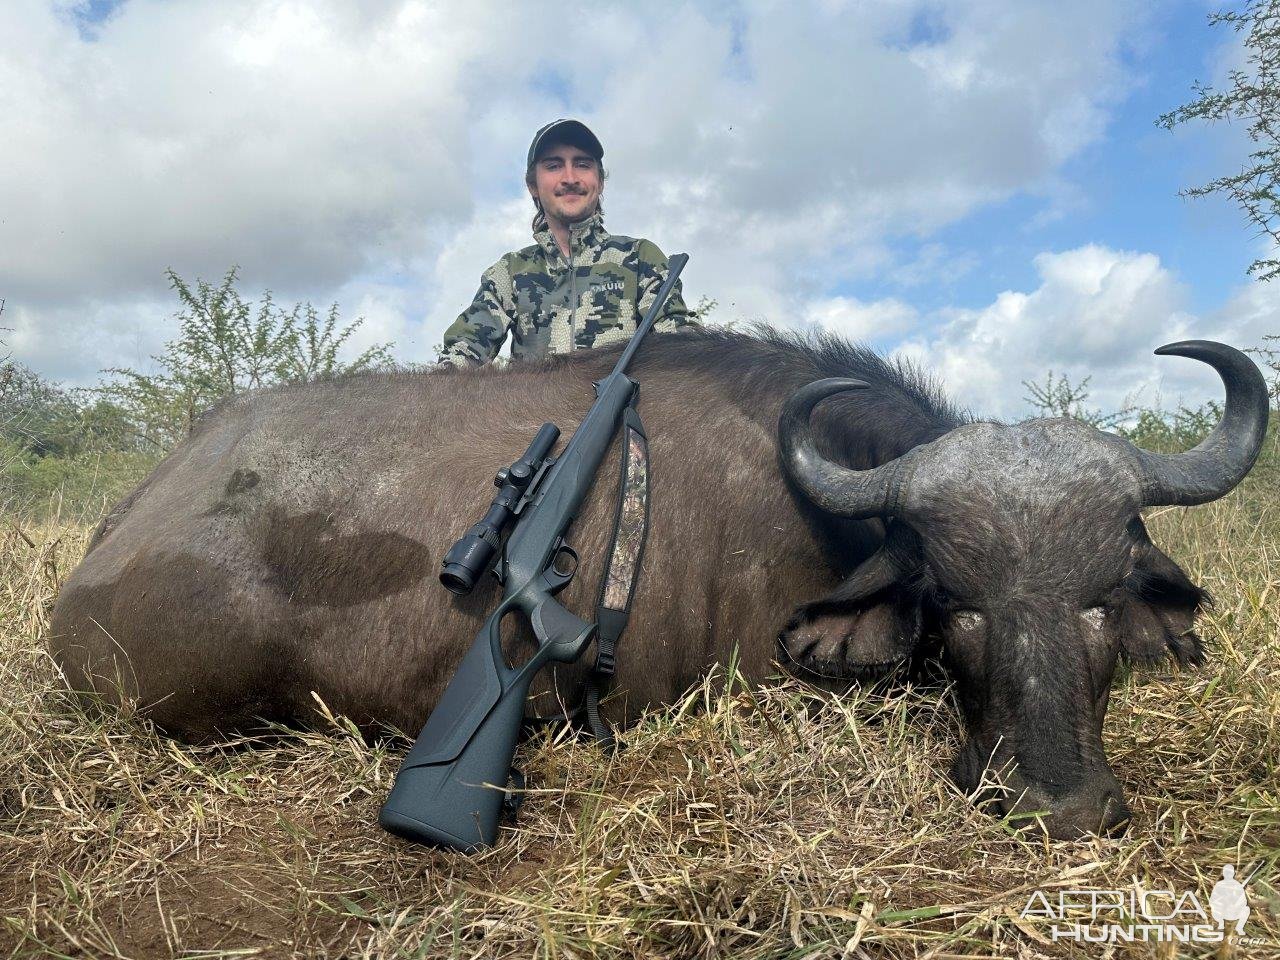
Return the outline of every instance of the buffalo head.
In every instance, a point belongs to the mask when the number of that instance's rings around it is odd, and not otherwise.
[[[779,429],[780,454],[787,473],[804,497],[828,515],[885,520],[885,542],[834,594],[800,610],[782,637],[786,659],[815,672],[842,678],[879,673],[907,660],[923,636],[938,635],[957,686],[968,740],[953,763],[953,777],[963,790],[991,797],[1008,813],[1043,812],[1048,833],[1058,838],[1119,830],[1130,815],[1104,753],[1101,730],[1118,656],[1145,663],[1170,655],[1186,665],[1204,659],[1192,622],[1207,595],[1150,541],[1139,512],[1146,506],[1200,504],[1222,496],[1241,481],[1259,454],[1268,416],[1267,388],[1256,366],[1238,350],[1205,340],[1163,346],[1157,353],[1195,358],[1214,366],[1226,386],[1225,415],[1211,434],[1193,450],[1172,456],[1152,453],[1076,420],[1034,420],[1018,424],[970,423],[869,470],[852,470],[819,454],[811,433],[809,415],[820,400],[863,385],[851,380],[821,380],[799,390],[784,407]]]

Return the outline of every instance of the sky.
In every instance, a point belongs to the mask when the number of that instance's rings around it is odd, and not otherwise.
[[[0,153],[0,327],[14,358],[69,387],[93,385],[113,366],[146,370],[178,328],[166,272],[215,281],[236,264],[245,296],[339,305],[343,318],[365,318],[350,348],[390,341],[399,360],[429,362],[445,328],[474,295],[481,272],[506,251],[531,243],[522,163],[533,131],[557,116],[584,119],[605,144],[607,228],[692,256],[683,276],[687,301],[717,300],[712,320],[828,330],[919,361],[976,414],[1008,418],[1028,413],[1024,383],[1053,371],[1090,382],[1092,405],[1203,403],[1222,391],[1211,372],[1190,360],[1151,356],[1162,342],[1204,336],[1247,348],[1280,331],[1280,283],[1257,284],[1244,271],[1268,250],[1225,198],[1184,199],[1179,191],[1241,168],[1250,146],[1240,125],[1157,127],[1155,118],[1192,98],[1195,81],[1220,85],[1244,56],[1239,36],[1206,20],[1218,3],[996,0],[533,4],[399,0],[6,0],[0,7],[0,109],[6,146]]]

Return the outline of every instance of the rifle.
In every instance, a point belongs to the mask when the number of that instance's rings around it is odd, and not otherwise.
[[[596,400],[558,458],[549,456],[560,430],[550,423],[543,425],[524,456],[494,478],[500,489],[484,519],[459,540],[445,557],[441,581],[454,592],[466,593],[497,552],[502,530],[514,525],[495,571],[503,585],[503,599],[479,632],[401,766],[378,818],[382,828],[410,840],[471,852],[494,843],[530,683],[548,661],[577,661],[595,634],[598,625],[579,618],[554,599],[576,573],[578,557],[563,539],[590,489],[627,408],[634,402],[638,384],[624,373],[643,338],[651,330],[689,257],[680,253],[670,258],[668,275],[611,373],[595,384]],[[501,646],[501,620],[516,610],[527,616],[540,648],[517,670],[506,665]]]

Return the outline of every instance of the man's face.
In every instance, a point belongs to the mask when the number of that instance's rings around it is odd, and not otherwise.
[[[534,164],[535,185],[530,188],[549,219],[556,219],[564,223],[574,223],[589,217],[595,212],[602,190],[599,163],[590,154],[576,147],[556,143],[545,150]]]

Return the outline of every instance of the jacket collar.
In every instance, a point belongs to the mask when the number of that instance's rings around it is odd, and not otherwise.
[[[597,245],[606,235],[603,226],[602,214],[599,210],[590,217],[570,225],[570,250]],[[534,223],[533,235],[535,240],[543,249],[550,258],[563,257],[543,213],[539,212]]]

